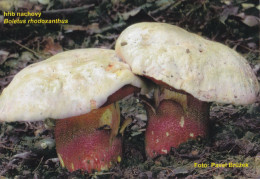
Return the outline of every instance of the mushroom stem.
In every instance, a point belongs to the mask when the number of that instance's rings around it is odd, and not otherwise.
[[[155,97],[157,106],[156,113],[153,112],[147,107],[148,116],[149,120],[145,136],[146,150],[147,156],[153,158],[161,154],[166,154],[170,151],[171,147],[177,148],[180,144],[186,142],[190,139],[194,139],[199,136],[206,137],[208,133],[209,103],[201,101],[188,94],[184,94],[177,92],[172,91],[165,88],[161,88],[159,92],[155,91],[156,96]]]
[[[56,149],[62,167],[66,167],[70,171],[81,170],[85,170],[91,173],[93,169],[99,171],[104,170],[108,170],[108,168],[112,166],[112,164],[116,162],[120,162],[122,153],[122,145],[121,138],[117,137],[118,130],[120,122],[120,112],[119,107],[117,103],[113,103],[109,105],[92,111],[84,115],[69,118],[57,121],[55,129]]]

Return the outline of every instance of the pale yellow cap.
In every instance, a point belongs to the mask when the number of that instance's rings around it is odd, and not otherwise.
[[[243,104],[254,103],[259,92],[259,84],[253,71],[247,61],[239,54],[225,45],[205,39],[198,35],[189,32],[176,26],[163,23],[147,23],[145,22],[132,25],[123,31],[116,42],[116,52],[122,59],[130,65],[132,70],[135,74],[148,76],[161,81],[169,85],[178,90],[183,90],[192,95],[200,100],[209,102],[214,101],[222,103]]]
[[[109,96],[124,86],[128,84],[144,89],[145,86],[141,79],[134,75],[131,71],[128,65],[120,61],[113,50],[101,49],[78,49],[60,53],[46,60],[30,65],[18,73],[7,87],[3,91],[0,97],[0,121],[33,121],[42,120],[46,118],[62,119],[87,113],[93,109],[98,108],[104,104]]]

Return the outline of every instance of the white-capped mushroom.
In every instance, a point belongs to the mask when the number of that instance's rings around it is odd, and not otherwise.
[[[153,157],[159,154],[164,154],[160,152],[162,148],[170,152],[170,147],[176,147],[190,138],[194,138],[198,136],[206,136],[208,128],[207,123],[209,116],[209,102],[229,103],[237,105],[244,105],[254,103],[259,92],[259,85],[256,77],[249,64],[243,57],[233,50],[223,44],[211,41],[176,26],[164,23],[151,23],[145,22],[132,25],[123,31],[116,42],[116,52],[123,60],[130,65],[132,70],[135,74],[147,77],[160,86],[155,92],[157,112],[155,115],[149,110],[149,120],[146,135],[146,151],[148,156]],[[165,132],[168,132],[171,138],[165,136]],[[159,143],[155,143],[156,140],[162,141]]]
[[[70,171],[81,169],[87,171],[108,169],[112,164],[112,162],[116,162],[122,153],[121,144],[121,139],[117,137],[120,120],[120,112],[117,101],[135,92],[139,92],[145,85],[141,79],[133,74],[128,65],[120,61],[113,50],[101,49],[96,49],[83,49],[73,50],[61,53],[41,62],[30,65],[18,73],[7,87],[3,91],[0,97],[0,121],[34,121],[43,120],[49,118],[57,119],[55,130],[56,146],[58,156],[63,167],[65,167]],[[110,130],[98,130],[103,127]]]

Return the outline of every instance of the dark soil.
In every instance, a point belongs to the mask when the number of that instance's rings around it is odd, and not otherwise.
[[[15,2],[11,11],[20,11],[37,10],[43,13],[43,18],[50,19],[58,18],[70,20],[68,24],[4,24],[3,12],[8,10],[1,11],[0,18],[0,91],[7,86],[15,74],[28,65],[45,59],[59,52],[72,49],[96,47],[103,48],[114,48],[115,41],[122,30],[135,22],[150,21],[165,22],[174,24],[212,40],[220,42],[235,49],[245,57],[251,65],[260,81],[259,40],[259,5],[257,0],[218,0],[214,1],[202,0],[187,1],[181,0],[136,0],[132,1],[126,0],[97,1],[89,0],[67,0],[65,1],[50,1],[46,5],[36,2],[26,1],[20,4]],[[216,104],[212,104],[210,111],[210,135],[208,139],[199,138],[195,141],[190,141],[171,151],[169,155],[160,156],[152,160],[146,158],[144,150],[144,134],[147,121],[146,113],[142,104],[137,97],[131,97],[121,101],[121,109],[123,118],[131,118],[132,122],[126,129],[124,135],[124,154],[122,162],[107,172],[98,172],[90,174],[79,171],[71,173],[61,167],[55,151],[55,143],[53,132],[55,121],[49,119],[43,122],[24,122],[0,123],[0,178],[47,178],[151,178],[212,178],[216,179],[233,178],[256,178],[260,176],[260,100],[249,106],[239,106]],[[223,164],[228,163],[246,163],[249,167],[211,167],[211,163]],[[196,164],[208,164],[209,167],[196,167]]]

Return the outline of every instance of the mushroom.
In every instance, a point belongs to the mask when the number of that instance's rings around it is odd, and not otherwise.
[[[148,108],[148,114],[149,120],[145,136],[146,152],[149,157],[154,157],[160,154],[166,154],[170,151],[171,147],[176,147],[190,139],[194,139],[199,136],[204,137],[208,135],[208,127],[210,102],[229,103],[236,105],[244,105],[254,103],[259,92],[259,85],[255,75],[247,61],[239,54],[225,45],[205,39],[198,35],[189,32],[179,27],[164,23],[149,23],[145,22],[132,25],[123,31],[116,42],[116,52],[122,60],[129,64],[133,73],[150,79],[159,86],[154,90],[155,103],[154,107],[156,112]]]
[[[3,91],[0,97],[0,121],[12,122],[13,121],[37,121],[49,118],[57,119],[55,129],[56,149],[61,165],[70,171],[81,170],[87,170],[88,172],[105,170],[112,166],[112,163],[120,162],[122,153],[122,145],[121,138],[117,136],[120,122],[120,110],[117,101],[135,92],[145,89],[145,85],[141,79],[133,74],[128,65],[120,61],[113,50],[101,49],[96,49],[83,49],[73,50],[61,53],[41,62],[30,65],[18,73],[9,85]]]

